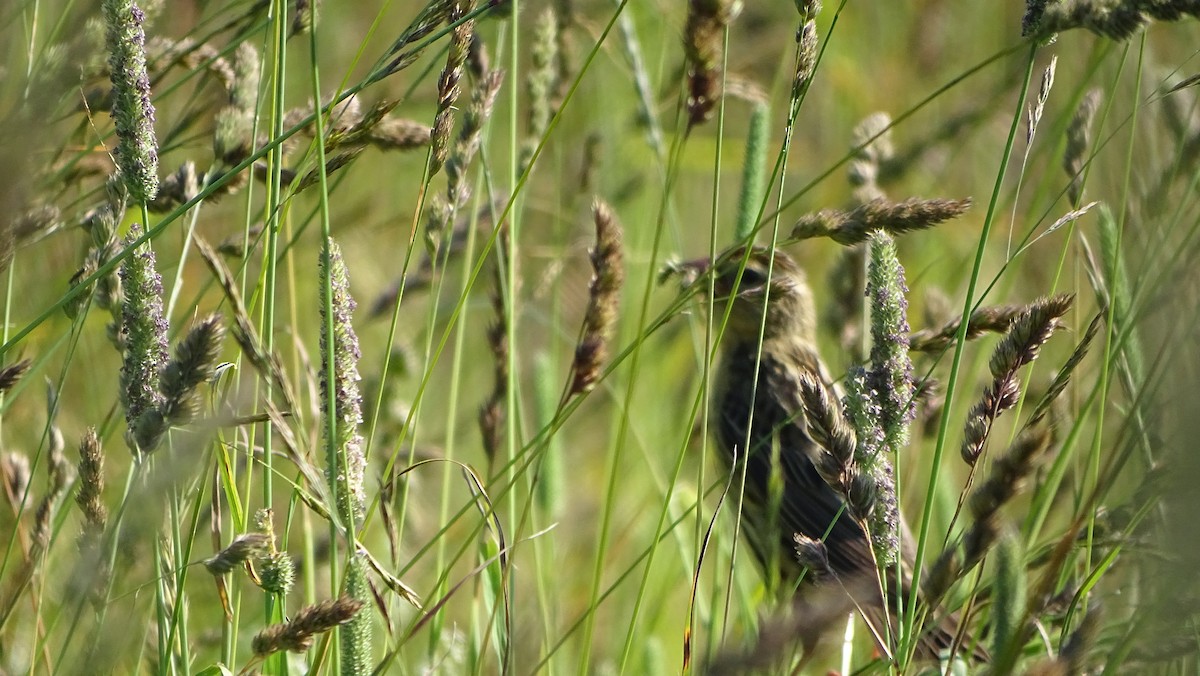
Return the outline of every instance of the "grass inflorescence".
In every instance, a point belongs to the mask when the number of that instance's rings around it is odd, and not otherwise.
[[[417,3],[103,3],[16,3],[0,12],[0,280],[4,284],[0,354],[0,672],[202,674],[866,672],[1185,673],[1197,666],[1195,453],[1200,224],[1200,112],[1194,55],[1200,12],[1194,0],[1044,0],[973,7],[837,2],[423,0]],[[762,316],[725,312],[743,298],[777,309],[786,276],[807,281],[801,374],[776,367],[788,341]],[[755,371],[747,410],[717,409],[724,355],[735,341]],[[802,272],[739,261],[729,279],[728,247],[743,252],[785,251]],[[746,430],[727,471],[713,460],[725,427]],[[812,514],[785,482],[799,475],[830,514]],[[823,533],[836,514],[863,538],[859,550]],[[769,438],[763,497],[746,447]],[[662,269],[689,277],[683,291],[655,282]],[[749,531],[762,504],[770,540]]]

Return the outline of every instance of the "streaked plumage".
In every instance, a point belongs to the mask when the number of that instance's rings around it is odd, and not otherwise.
[[[812,461],[818,449],[807,432],[801,399],[800,378],[806,372],[828,384],[832,383],[816,349],[814,302],[803,272],[788,255],[759,248],[752,250],[738,280],[745,249],[739,248],[723,253],[713,265],[717,318],[729,306],[729,322],[721,343],[721,359],[715,383],[714,426],[718,456],[727,471],[744,462],[746,468],[744,498],[741,514],[743,529],[756,559],[764,570],[775,561],[785,589],[798,583],[803,569],[795,555],[795,533],[825,542],[831,572],[844,581],[877,575],[870,543],[862,528],[846,512],[842,497],[822,479]],[[918,656],[931,657],[950,646],[955,618],[948,618],[922,637]],[[902,526],[902,554],[904,573],[898,585],[893,567],[889,575],[889,606],[895,608],[898,589],[909,590],[913,547],[907,529]],[[879,632],[885,631],[879,593],[855,599]],[[782,486],[772,503],[770,486],[774,449],[777,453]]]

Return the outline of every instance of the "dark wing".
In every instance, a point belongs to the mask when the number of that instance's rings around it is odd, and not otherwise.
[[[795,563],[793,536],[796,532],[825,542],[832,570],[842,576],[875,571],[869,543],[862,529],[845,512],[842,499],[818,474],[811,459],[818,449],[807,433],[800,396],[799,376],[806,371],[823,376],[818,356],[810,350],[797,349],[781,354],[774,350],[764,352],[759,367],[757,388],[753,387],[757,348],[750,346],[729,351],[724,369],[726,381],[717,425],[721,444],[728,455],[738,448],[738,463],[746,462],[746,496],[742,518],[748,521],[746,531],[761,563],[782,552],[780,560]],[[772,469],[772,447],[779,443],[779,472],[783,483],[777,518],[773,518],[769,486]]]
[[[747,537],[761,565],[776,556],[790,581],[801,571],[794,555],[793,533],[825,541],[831,568],[846,582],[876,574],[870,544],[863,530],[844,510],[842,498],[818,475],[812,459],[819,450],[807,433],[800,393],[799,377],[806,371],[830,383],[815,352],[800,348],[780,354],[773,350],[764,352],[758,371],[758,388],[753,387],[757,349],[752,346],[729,351],[723,372],[726,379],[720,400],[717,430],[721,447],[729,461],[736,447],[738,464],[746,463],[745,501],[741,512]],[[934,659],[951,645],[959,618],[951,613],[925,629],[917,651],[921,659]],[[901,585],[896,584],[893,567],[888,568],[890,606],[895,607],[897,591],[908,594],[913,546],[906,527],[902,527],[902,550],[906,563]],[[780,473],[783,483],[777,518],[771,519],[769,489],[773,445],[778,444]],[[874,601],[859,600],[875,627],[882,627],[883,613],[868,606],[877,605],[878,595]],[[980,662],[988,661],[987,651],[978,646],[970,656]],[[749,456],[740,450],[746,447],[748,426],[750,430]],[[754,416],[750,416],[753,396]]]

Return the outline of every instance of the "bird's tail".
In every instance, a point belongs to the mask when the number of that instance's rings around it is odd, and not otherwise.
[[[990,663],[990,654],[968,631],[958,638],[960,619],[957,613],[948,613],[939,618],[937,623],[924,626],[916,646],[914,657],[918,662],[943,661],[950,661],[953,653],[976,663]],[[863,609],[864,619],[870,624],[877,641],[884,636],[894,637],[897,631],[898,622],[894,613],[885,614],[881,608],[877,606]],[[890,620],[889,627],[883,623]]]

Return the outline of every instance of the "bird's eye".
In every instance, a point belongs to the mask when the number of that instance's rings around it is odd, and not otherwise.
[[[767,282],[767,277],[764,271],[751,267],[747,267],[742,274],[740,287],[745,288],[754,288],[762,286]]]

